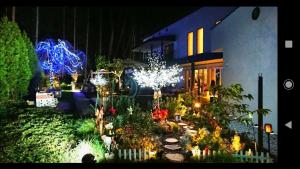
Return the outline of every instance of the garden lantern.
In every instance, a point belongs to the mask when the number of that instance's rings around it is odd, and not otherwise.
[[[194,105],[195,108],[200,108],[201,104],[198,102],[197,101]]]
[[[270,134],[272,131],[272,125],[268,123],[266,123],[264,129],[265,127],[265,132]]]
[[[197,113],[197,115],[200,111],[201,103],[200,102],[196,102],[194,105],[195,109]]]
[[[265,124],[264,128],[266,133],[268,137],[268,151],[270,154],[270,135],[272,131],[272,125],[269,123],[265,123]]]

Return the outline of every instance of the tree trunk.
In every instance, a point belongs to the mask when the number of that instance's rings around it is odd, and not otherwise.
[[[120,52],[115,54],[114,56],[116,56],[120,57],[121,56],[117,56],[119,55],[117,54],[122,53],[120,54],[124,55],[124,50],[125,46],[120,47],[122,46],[120,45],[123,43],[121,43],[123,38],[124,30],[126,26],[126,21],[123,17],[122,21],[123,19],[123,24],[121,28],[121,32],[120,33],[118,42],[116,47],[118,50],[119,51],[115,50],[117,51],[115,52]],[[122,57],[123,58],[125,56],[122,56]],[[120,51],[121,49],[121,52]]]
[[[100,14],[99,15],[100,17],[99,22],[100,20],[99,25],[100,26],[99,33],[99,55],[102,56],[102,10],[100,10]]]
[[[85,80],[87,76],[87,72],[88,60],[88,49],[89,35],[89,8],[88,10],[87,13],[88,11],[87,18],[87,30],[86,34],[87,32],[86,37],[86,59],[85,66],[84,76]]]
[[[73,45],[75,50],[76,48],[76,7],[74,7],[74,19],[73,24],[74,22],[73,29],[74,31],[73,34],[74,32],[73,36],[74,40],[73,38]]]
[[[39,28],[39,7],[36,7],[36,32],[35,37],[36,39],[35,44],[39,43],[38,42]]]
[[[12,9],[12,21],[15,21],[15,6],[13,6]]]
[[[109,53],[109,57],[112,57],[112,53],[114,38],[114,29],[113,20],[113,16],[112,18],[113,13],[111,11],[110,17],[111,15],[111,20],[110,18],[111,24],[111,34],[110,38]]]
[[[65,21],[66,13],[66,9],[64,6],[63,11],[63,24],[62,22],[63,30],[63,39],[65,39]]]

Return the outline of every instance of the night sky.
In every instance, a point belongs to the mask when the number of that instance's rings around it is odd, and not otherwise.
[[[79,50],[86,51],[86,41],[87,23],[90,22],[89,33],[89,40],[88,55],[90,68],[94,67],[94,57],[99,56],[100,48],[100,25],[102,25],[102,45],[101,50],[102,55],[110,58],[129,58],[132,54],[131,49],[140,44],[145,36],[155,32],[198,9],[200,7],[190,6],[185,7],[76,7],[76,46]],[[52,39],[64,38],[73,44],[73,39],[74,7],[39,7],[39,40],[43,40],[47,38],[54,38]],[[16,20],[20,28],[28,34],[33,43],[35,41],[36,7],[16,7]],[[1,18],[4,16],[11,18],[11,7],[0,7],[0,14]],[[65,23],[65,35],[63,30]],[[89,12],[89,21],[88,18],[88,10]],[[110,43],[112,47],[110,50]],[[64,9],[65,11],[65,18],[64,15]]]

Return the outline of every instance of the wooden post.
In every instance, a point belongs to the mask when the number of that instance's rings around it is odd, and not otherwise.
[[[131,149],[129,149],[129,159],[131,162],[132,157],[131,159]]]
[[[197,150],[197,156],[198,160],[200,160],[201,154],[201,150],[199,150],[201,149]]]
[[[127,157],[126,150],[126,149],[124,149],[124,160],[126,160],[126,155]]]
[[[257,152],[256,151],[255,156],[256,163],[259,163],[259,152]]]
[[[136,161],[136,150],[135,148],[133,154],[134,152],[134,161]]]
[[[120,160],[122,155],[121,154],[121,150],[119,148],[118,153],[118,154]]]
[[[269,163],[271,163],[271,161],[269,153],[267,151],[267,156],[266,156],[267,158],[266,162]]]
[[[142,161],[142,152],[140,148],[139,151],[139,161]]]
[[[146,148],[145,150],[144,148],[144,160],[147,160]]]
[[[243,151],[241,149],[240,154],[240,158],[242,163],[244,161],[243,158]]]
[[[261,152],[261,158],[260,156],[261,162],[261,163],[265,163],[264,156],[264,152]]]
[[[203,159],[207,158],[206,157],[206,155],[205,150],[202,150],[203,155]]]

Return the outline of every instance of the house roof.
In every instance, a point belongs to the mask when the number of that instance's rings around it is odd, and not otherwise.
[[[160,47],[162,44],[166,45],[170,43],[175,41],[175,35],[168,35],[170,36],[165,36],[155,37],[150,39],[144,40],[143,44],[137,47],[132,50],[134,52],[144,52],[148,51],[152,46],[153,48]]]

